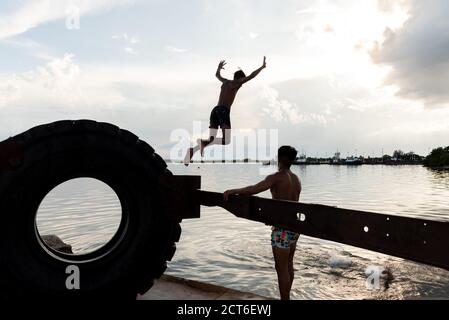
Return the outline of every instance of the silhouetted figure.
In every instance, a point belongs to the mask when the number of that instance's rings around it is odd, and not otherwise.
[[[291,166],[297,155],[297,151],[293,148],[289,146],[284,146],[278,149],[278,172],[268,176],[262,181],[255,185],[239,189],[228,190],[224,194],[225,201],[228,201],[228,197],[233,194],[246,195],[254,195],[270,189],[273,199],[292,201],[299,201],[300,194],[302,189],[300,179],[290,169]],[[294,278],[294,272],[293,261],[299,234],[279,227],[272,227],[271,243],[278,279],[280,294],[282,300],[290,300],[290,293]]]
[[[205,140],[198,139],[198,146],[188,149],[183,163],[187,166],[196,152],[200,150],[202,157],[204,154],[204,148],[211,145],[226,145],[230,144],[231,136],[231,124],[230,115],[231,107],[238,91],[242,86],[243,84],[256,77],[266,66],[266,58],[264,57],[262,66],[253,72],[248,77],[241,69],[234,73],[234,79],[230,80],[226,79],[221,76],[221,71],[227,63],[224,60],[220,61],[216,72],[216,76],[222,83],[218,104],[212,111],[210,117],[210,130],[209,139]],[[219,127],[222,131],[222,138],[217,138],[217,134]]]

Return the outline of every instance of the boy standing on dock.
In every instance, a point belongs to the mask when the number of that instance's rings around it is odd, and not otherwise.
[[[200,149],[201,156],[203,156],[205,147],[213,145],[228,145],[231,141],[231,122],[230,117],[231,107],[238,91],[242,86],[244,84],[257,76],[266,66],[266,57],[264,57],[262,66],[254,71],[248,76],[241,70],[235,71],[233,80],[228,80],[221,75],[221,71],[227,63],[224,60],[220,61],[216,73],[216,77],[222,84],[218,104],[213,109],[210,116],[210,131],[209,138],[205,140],[199,139],[196,147],[188,149],[184,159],[184,164],[188,166],[195,153]],[[217,132],[220,127],[222,131],[222,138],[217,138]]]
[[[300,194],[302,189],[300,179],[290,169],[297,155],[297,151],[292,147],[288,146],[284,146],[278,149],[278,172],[268,176],[262,181],[255,185],[239,189],[228,190],[223,194],[226,202],[230,195],[236,194],[243,195],[254,195],[270,189],[273,199],[292,201],[299,201]],[[277,227],[272,227],[271,244],[277,273],[280,293],[282,300],[290,300],[290,293],[294,278],[294,270],[293,261],[299,234]]]

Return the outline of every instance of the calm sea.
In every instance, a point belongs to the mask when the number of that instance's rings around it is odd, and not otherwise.
[[[449,298],[449,272],[443,270],[348,246],[302,236],[299,241],[295,259],[296,278],[292,291],[292,299],[354,299]],[[202,207],[202,218],[197,220],[187,220],[182,223],[183,232],[176,254],[167,271],[168,274],[224,286],[275,298],[279,296],[270,243],[270,228],[265,225],[236,218],[223,209]],[[449,172],[437,172],[418,166],[393,167],[389,166],[363,166],[357,167],[335,166],[302,166],[292,169],[300,176],[303,186],[301,201],[370,211],[444,221],[449,221]],[[40,234],[56,234],[64,241],[72,245],[75,253],[91,251],[103,245],[115,232],[120,219],[120,205],[116,195],[105,185],[92,179],[80,179],[62,184],[49,194],[40,207],[37,219]],[[202,189],[221,192],[227,189],[255,183],[276,167],[264,167],[258,164],[196,164],[189,167],[171,164],[170,169],[175,174],[202,175]],[[390,282],[382,277],[378,289],[366,288],[366,272],[370,267],[391,269]],[[269,192],[260,196],[270,197]]]

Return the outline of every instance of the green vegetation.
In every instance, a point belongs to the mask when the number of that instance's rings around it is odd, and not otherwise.
[[[424,162],[424,165],[428,167],[435,168],[442,168],[446,167],[449,168],[449,146],[445,148],[438,148],[433,150],[426,158]]]
[[[395,161],[400,161],[408,163],[421,162],[422,162],[423,159],[424,158],[416,154],[412,151],[406,153],[401,150],[395,150],[391,159],[395,159]]]

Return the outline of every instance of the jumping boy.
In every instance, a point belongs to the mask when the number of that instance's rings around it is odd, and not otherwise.
[[[210,117],[210,130],[209,139],[205,140],[199,139],[197,147],[190,148],[188,149],[183,163],[188,166],[194,154],[199,150],[200,150],[202,157],[204,154],[204,150],[207,146],[216,145],[226,145],[230,144],[231,136],[231,126],[230,115],[231,107],[235,99],[237,93],[243,84],[256,77],[266,66],[266,58],[264,57],[262,66],[253,72],[248,77],[241,69],[234,73],[234,79],[230,80],[226,79],[221,76],[221,71],[227,63],[224,60],[220,61],[216,72],[216,76],[222,83],[218,104],[212,111]],[[222,138],[217,138],[217,134],[219,127],[222,131]]]

